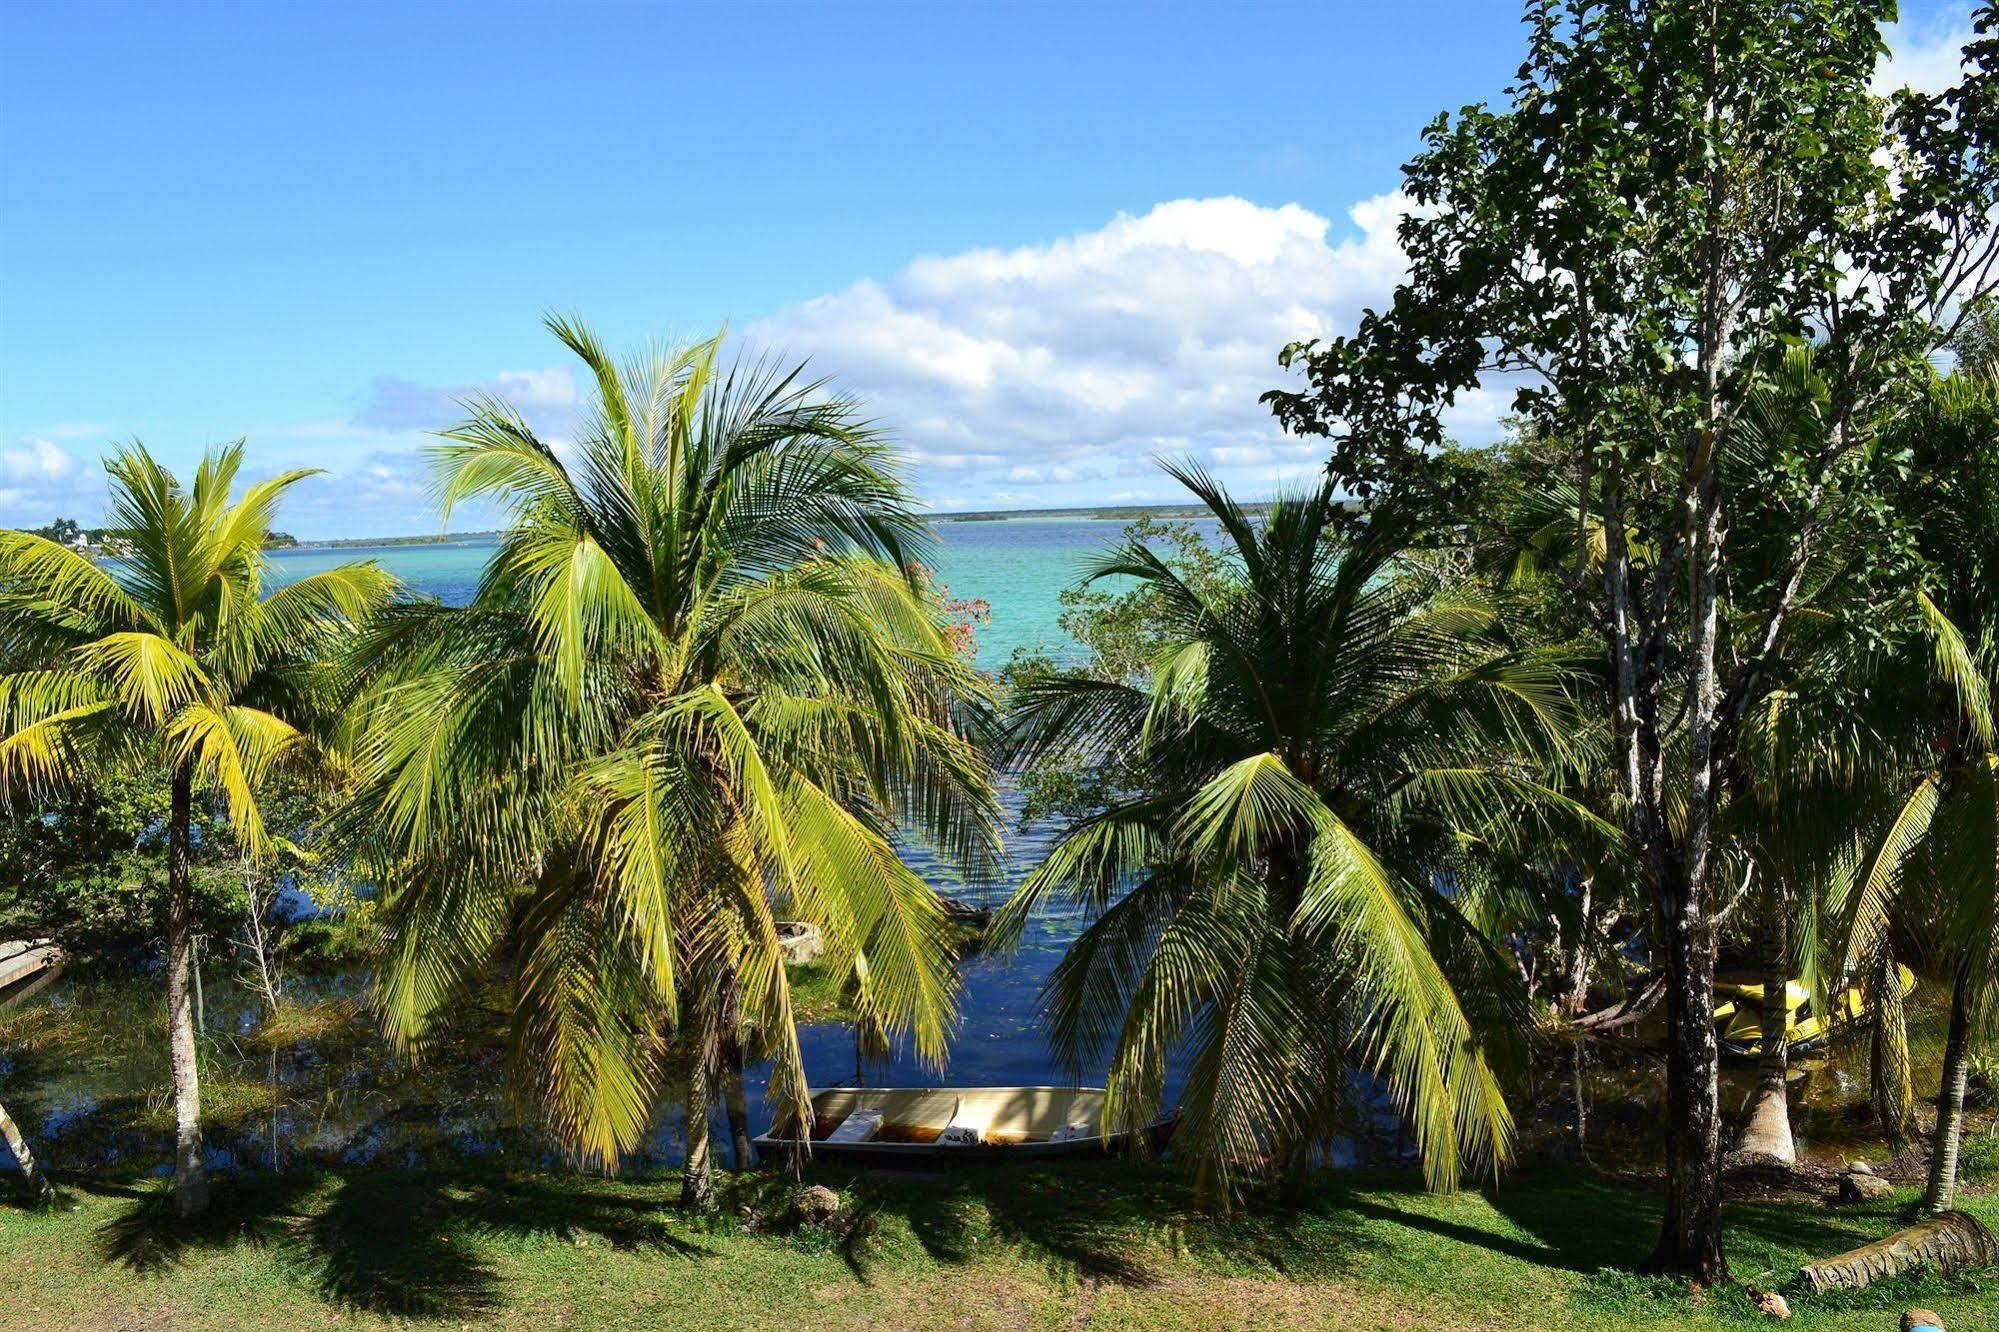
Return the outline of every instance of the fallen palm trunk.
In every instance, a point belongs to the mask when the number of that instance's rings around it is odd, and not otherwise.
[[[1919,1265],[1926,1265],[1946,1274],[1961,1268],[1999,1264],[1999,1239],[1979,1220],[1963,1211],[1949,1211],[1922,1221],[1884,1239],[1801,1269],[1800,1276],[1815,1294],[1836,1289],[1856,1289]]]

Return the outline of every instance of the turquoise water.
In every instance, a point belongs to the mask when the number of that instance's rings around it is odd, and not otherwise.
[[[1059,651],[1070,645],[1058,626],[1060,591],[1074,584],[1090,557],[1119,538],[1123,525],[1112,519],[1045,517],[939,524],[940,543],[934,559],[938,577],[955,597],[986,600],[991,606],[991,621],[978,633],[979,661],[990,668],[1004,663],[1017,648],[1048,647]],[[455,605],[470,600],[492,546],[482,541],[438,545],[362,547],[277,552],[272,559],[279,579],[289,580],[354,560],[375,560],[417,590]]]

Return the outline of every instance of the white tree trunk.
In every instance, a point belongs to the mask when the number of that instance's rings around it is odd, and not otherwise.
[[[1927,1266],[1947,1275],[1961,1267],[1990,1265],[1999,1261],[1999,1242],[1988,1228],[1968,1213],[1949,1211],[1920,1222],[1885,1239],[1801,1269],[1800,1276],[1813,1291],[1820,1293],[1835,1289],[1858,1289],[1916,1266]]]
[[[200,1117],[200,1096],[193,988],[194,945],[191,880],[192,773],[184,762],[174,770],[169,835],[169,892],[167,930],[168,1013],[176,1123],[175,1144],[174,1209],[178,1216],[189,1217],[205,1210],[209,1199]]]

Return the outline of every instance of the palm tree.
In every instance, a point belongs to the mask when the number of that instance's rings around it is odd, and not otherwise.
[[[1924,660],[1904,659],[1894,679],[1927,686],[1929,706],[1910,709],[1926,761],[1856,876],[1848,913],[1848,958],[1858,963],[1878,955],[1895,924],[1925,940],[1952,989],[1925,1208],[1936,1213],[1949,1208],[1954,1193],[1965,1089],[1974,1035],[1999,1011],[1999,750],[1999,715],[1993,707],[1999,680],[1999,367],[1973,365],[1934,382],[1897,431],[1913,457],[1910,507],[1916,519],[1920,552],[1940,574],[1930,592],[1916,594]]]
[[[1611,830],[1534,781],[1529,758],[1558,751],[1576,725],[1567,670],[1553,660],[1510,650],[1488,608],[1450,595],[1396,559],[1410,535],[1393,509],[1376,509],[1355,537],[1335,535],[1339,506],[1330,487],[1276,501],[1260,526],[1198,469],[1167,469],[1201,500],[1223,531],[1227,568],[1194,587],[1148,545],[1129,542],[1095,565],[1088,578],[1133,578],[1157,597],[1168,629],[1151,679],[1118,680],[1087,672],[1053,674],[1025,685],[1014,725],[1021,757],[1072,748],[1086,763],[1136,752],[1136,787],[1071,825],[1007,905],[997,926],[1011,933],[1051,893],[1072,897],[1095,916],[1051,976],[1044,998],[1053,1050],[1078,1071],[1108,1055],[1106,1127],[1135,1131],[1159,1113],[1170,1060],[1185,1065],[1174,1154],[1194,1164],[1204,1197],[1224,1207],[1246,1173],[1295,1182],[1316,1141],[1339,1128],[1352,1066],[1378,1073],[1410,1121],[1431,1183],[1451,1186],[1467,1168],[1494,1167],[1508,1156],[1513,1127],[1491,1059],[1521,1016],[1505,959],[1458,911],[1452,889],[1482,872],[1479,849],[1543,814]]]
[[[149,765],[168,774],[172,794],[167,830],[166,977],[176,1116],[174,1202],[179,1215],[192,1215],[206,1206],[197,1057],[191,998],[194,934],[190,888],[193,804],[197,791],[219,791],[235,835],[252,855],[267,845],[258,795],[260,781],[276,764],[308,758],[316,749],[308,732],[326,689],[325,653],[389,594],[391,579],[373,564],[347,564],[264,594],[265,546],[280,498],[310,471],[289,471],[250,486],[232,503],[230,494],[243,458],[241,441],[207,454],[186,489],[137,442],[107,459],[112,527],[126,553],[110,568],[53,541],[22,532],[0,532],[0,631],[6,638],[13,668],[0,679],[0,781],[8,798],[82,784],[130,765]]]
[[[781,1119],[810,1120],[776,922],[782,915],[818,924],[832,965],[872,1018],[940,1063],[954,1012],[955,976],[936,895],[899,860],[897,838],[923,838],[971,869],[987,863],[998,845],[989,770],[966,727],[987,704],[979,678],[951,649],[943,616],[912,567],[928,536],[889,450],[848,404],[790,369],[719,363],[718,339],[651,355],[621,369],[580,324],[554,317],[547,324],[594,378],[598,399],[573,448],[559,452],[503,402],[480,398],[436,450],[436,488],[444,509],[476,497],[505,507],[511,523],[469,607],[408,606],[386,617],[360,656],[361,784],[349,818],[378,863],[391,935],[378,993],[390,1034],[415,1043],[439,1009],[511,958],[513,1081],[558,1136],[586,1159],[611,1166],[645,1135],[677,1052],[688,1081],[686,1204],[708,1203],[707,1130],[713,1056],[736,1007],[773,1056],[772,1099]]]

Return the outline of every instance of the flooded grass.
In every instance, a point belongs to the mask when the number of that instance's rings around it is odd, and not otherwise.
[[[417,1057],[398,1053],[382,1039],[365,1004],[366,975],[342,972],[293,979],[277,1012],[269,1015],[261,996],[219,967],[204,974],[199,1048],[205,1137],[213,1169],[422,1162],[511,1153],[537,1162],[561,1155],[535,1126],[522,1122],[501,1089],[502,1013],[494,1001],[458,1005]],[[162,991],[150,976],[100,976],[59,982],[29,1004],[0,1014],[0,1068],[16,1118],[32,1130],[37,1153],[56,1173],[129,1167],[136,1162],[163,1171],[174,1118]]]
[[[1832,1168],[1860,1158],[1878,1167],[1893,1162],[1907,1178],[1921,1173],[1922,1151],[1887,1142],[1870,1106],[1869,1042],[1865,1030],[1853,1027],[1836,1031],[1824,1052],[1790,1061],[1789,1105],[1801,1164]],[[1640,1040],[1592,1042],[1586,1049],[1585,1095],[1592,1162],[1627,1174],[1653,1172],[1661,1167],[1664,1078],[1663,1055]],[[1574,1102],[1567,1043],[1552,1039],[1542,1047],[1531,1089],[1515,1108],[1526,1154],[1573,1150]],[[1932,1126],[1948,1016],[1948,988],[1925,977],[1908,999],[1907,1017],[1918,1136]],[[1732,1125],[1745,1120],[1755,1081],[1755,1066],[1746,1062],[1723,1062],[1719,1091],[1725,1119]],[[1999,1107],[1968,1110],[1967,1147],[1973,1138],[1999,1134]]]

